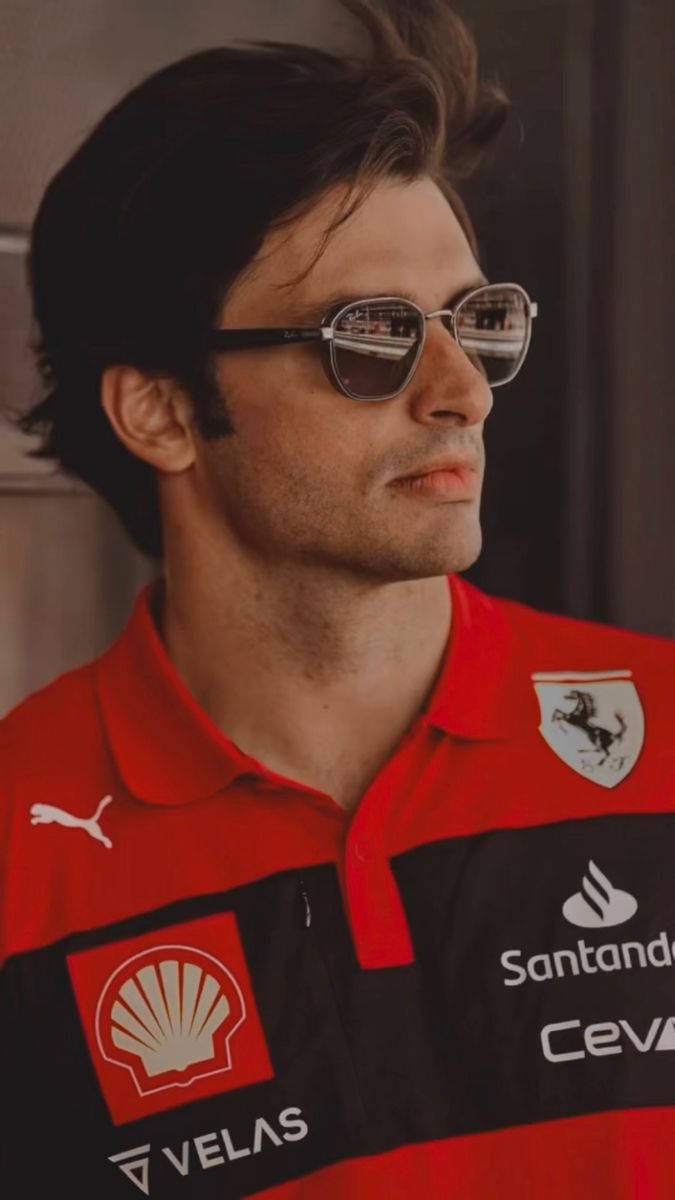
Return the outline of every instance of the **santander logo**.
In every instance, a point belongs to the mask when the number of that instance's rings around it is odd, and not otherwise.
[[[566,900],[562,907],[563,914],[570,923],[583,928],[609,927],[623,923],[631,918],[637,911],[637,901],[630,893],[613,887],[612,883],[593,861],[589,860],[587,870],[582,879],[581,889]]]

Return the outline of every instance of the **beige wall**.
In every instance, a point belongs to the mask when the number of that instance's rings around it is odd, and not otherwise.
[[[0,494],[0,523],[3,533],[0,555],[0,624],[3,634],[0,644],[0,706],[3,710],[50,678],[99,652],[115,635],[131,605],[135,593],[150,574],[149,565],[131,550],[117,522],[102,503],[88,494],[22,492]]]

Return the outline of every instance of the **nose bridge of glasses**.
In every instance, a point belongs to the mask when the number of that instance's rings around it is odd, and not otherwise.
[[[446,316],[452,319],[454,316],[455,310],[447,308],[435,310],[425,314],[425,319],[428,320],[433,318]]]
[[[475,371],[485,379],[486,373],[476,356],[464,342],[456,322],[456,315],[462,304],[457,304],[454,309],[445,308],[425,313],[425,329],[427,321],[436,318],[444,318],[443,325],[446,334],[450,334],[451,342],[449,343],[441,336],[437,338],[432,338],[432,343],[440,353],[451,354],[453,374],[456,380],[464,379],[464,368],[469,367],[472,379]]]
[[[425,329],[426,327],[426,322],[435,318],[448,318],[443,321],[443,325],[447,332],[457,341],[457,332],[455,322],[455,315],[456,309],[444,308],[445,309],[434,310],[428,313],[424,314],[425,320]]]

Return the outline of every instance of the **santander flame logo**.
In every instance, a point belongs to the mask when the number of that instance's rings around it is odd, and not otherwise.
[[[638,909],[637,901],[630,893],[613,887],[612,883],[593,861],[589,860],[587,871],[583,877],[581,889],[566,900],[562,907],[563,914],[570,923],[585,928],[604,927],[618,925],[630,919]]]

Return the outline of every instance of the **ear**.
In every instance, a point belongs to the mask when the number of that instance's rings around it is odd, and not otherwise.
[[[117,436],[131,452],[159,470],[173,473],[187,470],[195,460],[195,450],[192,429],[192,407],[189,398],[171,379],[146,375],[137,368],[126,365],[116,365],[104,369],[101,384],[101,403]]]

